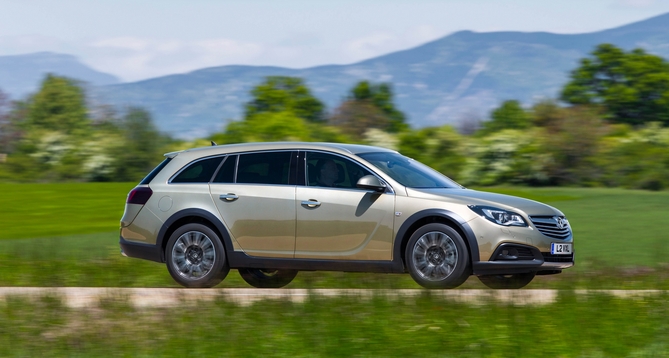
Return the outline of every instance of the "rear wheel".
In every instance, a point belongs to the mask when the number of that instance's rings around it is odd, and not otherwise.
[[[238,270],[242,278],[250,285],[257,288],[278,288],[283,287],[290,283],[297,275],[298,271],[294,270],[284,270],[262,269],[240,268]]]
[[[185,287],[194,288],[206,288],[216,286],[224,279],[229,271],[229,267],[226,258],[224,248],[217,234],[207,226],[201,224],[191,223],[180,227],[171,235],[166,248],[166,263],[169,272],[176,282]]]
[[[405,260],[410,274],[417,283],[426,288],[436,289],[455,288],[465,282],[471,273],[469,253],[466,244],[458,232],[445,224],[433,223],[421,227],[411,236],[405,251]]]
[[[518,289],[526,286],[532,281],[536,274],[534,271],[530,273],[517,274],[507,275],[485,275],[479,276],[479,280],[485,285],[490,288],[497,289]]]

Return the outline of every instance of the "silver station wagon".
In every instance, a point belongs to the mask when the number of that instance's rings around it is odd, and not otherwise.
[[[455,288],[474,274],[490,288],[522,288],[537,275],[556,274],[574,265],[572,230],[563,213],[548,205],[521,198],[466,189],[438,172],[395,151],[377,147],[347,144],[279,142],[224,145],[173,152],[128,194],[120,231],[120,244],[123,255],[165,263],[175,281],[186,287],[213,287],[222,281],[231,269],[237,269],[245,281],[254,287],[273,288],[286,286],[299,272],[320,270],[358,272],[409,273],[416,282],[426,288]]]

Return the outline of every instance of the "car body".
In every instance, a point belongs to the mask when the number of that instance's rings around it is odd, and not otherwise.
[[[291,281],[300,270],[320,270],[362,272],[408,273],[421,285],[428,288],[450,288],[459,286],[472,274],[492,288],[520,288],[529,283],[536,274],[554,274],[574,265],[572,230],[563,213],[553,207],[527,199],[467,189],[426,166],[389,149],[360,145],[328,143],[277,142],[224,145],[193,149],[166,154],[166,159],[129,193],[120,227],[120,244],[123,255],[165,263],[174,280],[187,287],[210,287],[219,283],[231,269],[238,269],[245,280],[255,287],[281,287]]]

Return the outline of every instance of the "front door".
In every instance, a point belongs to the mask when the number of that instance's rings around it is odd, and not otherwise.
[[[306,152],[306,186],[297,186],[296,191],[296,211],[297,221],[295,251],[295,258],[362,260],[392,260],[392,247],[395,195],[391,193],[377,193],[367,190],[359,189],[355,186],[359,178],[372,173],[359,164],[341,156],[318,152]]]

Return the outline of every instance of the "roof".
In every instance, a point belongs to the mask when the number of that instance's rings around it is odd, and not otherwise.
[[[165,156],[169,157],[173,157],[181,153],[190,153],[197,157],[239,152],[251,151],[274,150],[323,150],[342,153],[355,154],[374,152],[396,152],[386,148],[365,145],[338,143],[308,142],[255,142],[253,143],[246,143],[211,146],[189,149],[177,152],[166,153]]]

